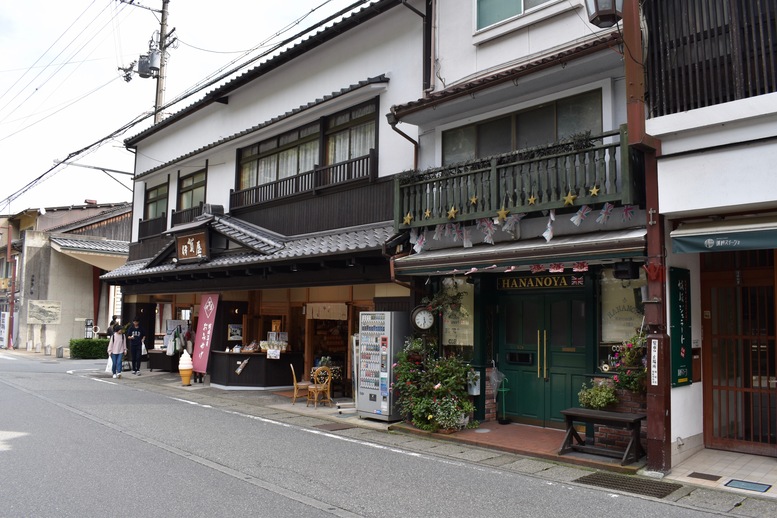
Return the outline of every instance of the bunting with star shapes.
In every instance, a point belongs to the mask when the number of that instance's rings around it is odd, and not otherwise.
[[[579,227],[581,223],[585,220],[592,210],[588,205],[583,205],[570,219],[574,225]]]
[[[549,212],[549,216],[547,226],[545,230],[542,235],[546,240],[546,242],[552,241],[553,235],[553,223],[555,220],[555,209],[551,209]]]
[[[520,221],[526,216],[525,212],[520,214],[512,215],[507,218],[502,226],[502,230],[510,234],[515,239],[519,239],[521,234],[520,225]]]
[[[598,216],[595,222],[602,225],[606,224],[609,219],[614,208],[614,206],[612,203],[606,202],[600,211]]]
[[[420,253],[423,251],[425,244],[425,234],[422,232],[417,238],[417,239],[413,247],[413,249],[416,253]]]
[[[633,217],[636,206],[632,205],[626,205],[623,207],[622,220],[624,222],[631,221]]]
[[[493,220],[490,218],[482,218],[477,220],[476,228],[482,231],[484,235],[483,242],[489,244],[494,244],[493,236],[496,231],[496,227]]]

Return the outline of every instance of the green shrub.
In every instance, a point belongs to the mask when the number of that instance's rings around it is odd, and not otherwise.
[[[107,351],[108,343],[108,339],[71,339],[69,343],[70,353],[70,357],[73,359],[107,359],[108,357]]]
[[[610,405],[617,403],[618,400],[616,392],[611,380],[606,379],[592,381],[590,386],[583,384],[582,388],[578,395],[580,405],[585,408],[598,409],[603,409]]]

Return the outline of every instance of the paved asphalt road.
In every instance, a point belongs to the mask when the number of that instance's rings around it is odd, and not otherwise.
[[[363,516],[368,517],[554,517],[591,515],[601,517],[698,517],[716,514],[668,502],[610,492],[563,481],[565,466],[558,466],[558,480],[535,477],[494,466],[425,453],[388,442],[376,443],[360,430],[328,432],[305,425],[305,419],[278,411],[247,411],[239,404],[210,405],[186,394],[162,394],[150,385],[123,380],[97,375],[101,362],[33,358],[0,352],[0,517],[89,517],[93,516],[176,517],[264,516],[271,517]]]

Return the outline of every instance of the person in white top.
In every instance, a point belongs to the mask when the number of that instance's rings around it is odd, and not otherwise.
[[[126,338],[122,326],[118,324],[114,326],[113,333],[110,338],[108,345],[107,351],[112,360],[112,370],[113,378],[121,378],[121,374],[123,357],[127,352]]]

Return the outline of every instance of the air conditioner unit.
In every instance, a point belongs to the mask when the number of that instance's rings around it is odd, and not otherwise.
[[[632,261],[624,261],[622,262],[613,264],[613,277],[617,279],[625,280],[629,279],[639,279],[639,264]]]

